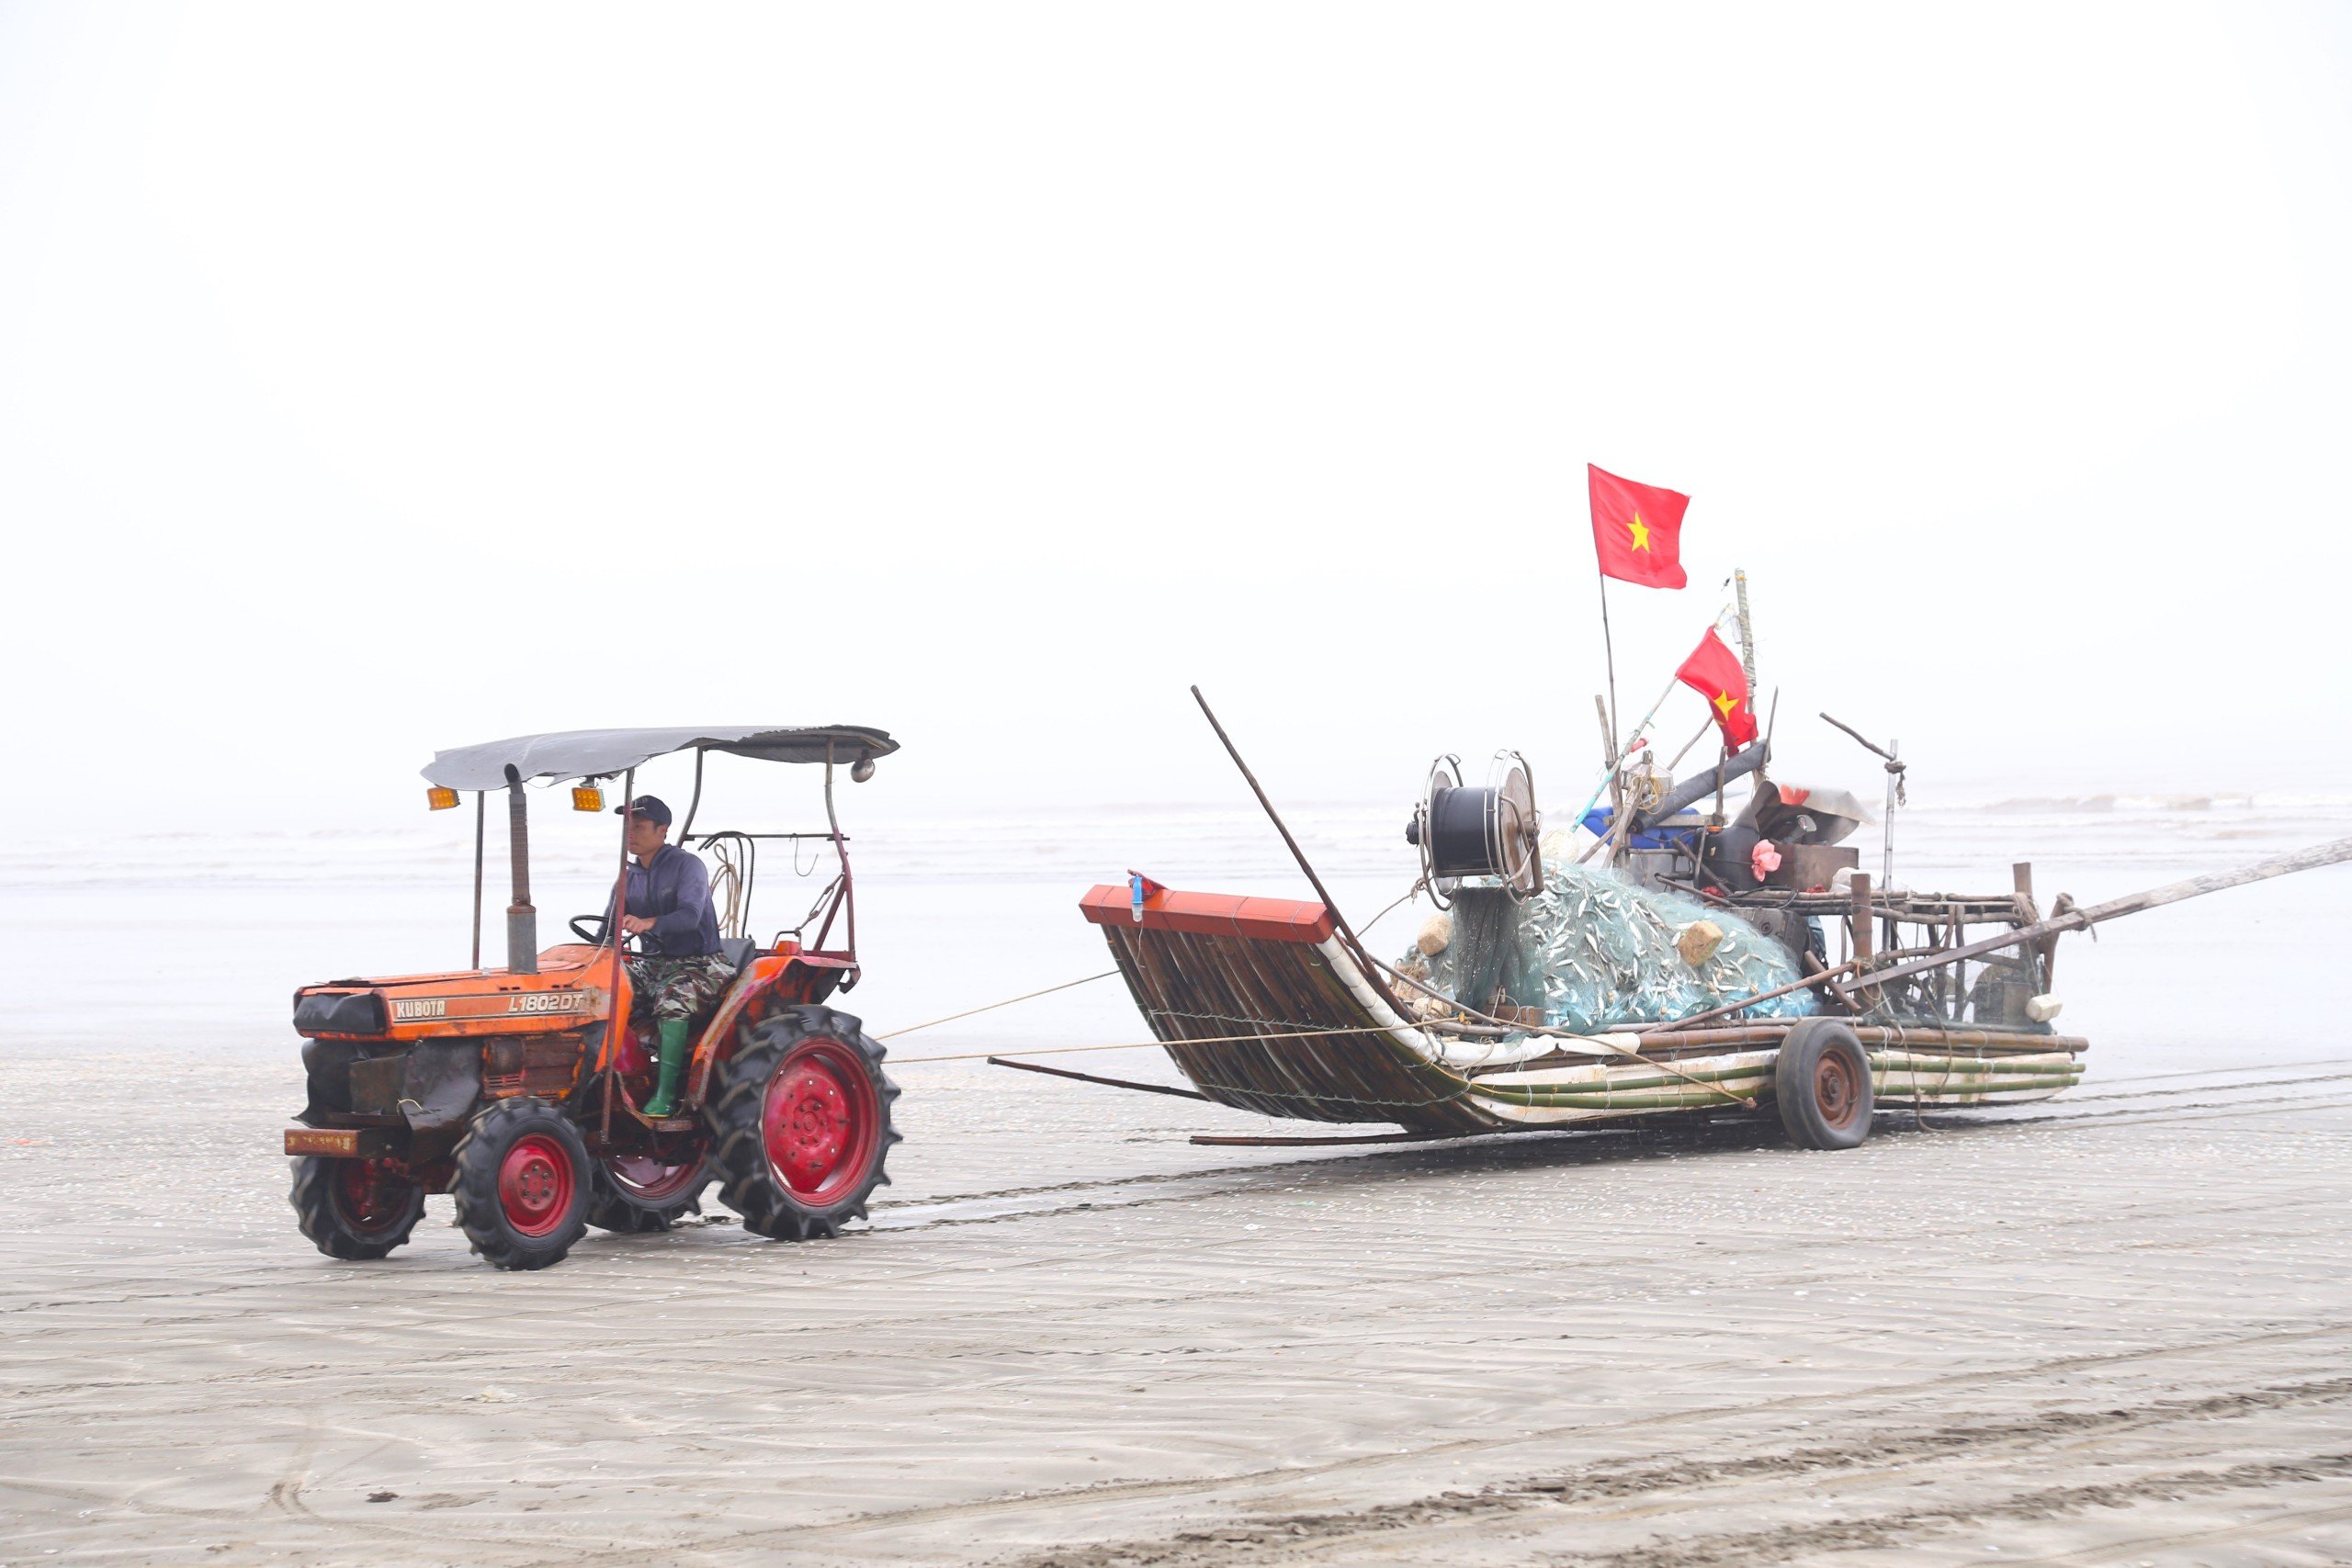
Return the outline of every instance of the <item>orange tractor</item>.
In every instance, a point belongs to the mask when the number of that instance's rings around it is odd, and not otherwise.
[[[560,1261],[590,1224],[622,1233],[667,1229],[714,1180],[750,1232],[785,1241],[835,1236],[883,1181],[897,1090],[858,1019],[822,1004],[858,983],[853,878],[832,798],[837,767],[862,782],[898,744],[880,729],[838,727],[576,731],[498,741],[440,753],[424,772],[436,810],[477,794],[473,967],[455,972],[343,980],[301,988],[293,1011],[308,1077],[308,1103],[285,1138],[300,1229],[328,1256],[379,1259],[409,1238],[429,1192],[448,1192],[473,1250],[499,1269],[539,1269]],[[577,942],[539,950],[529,885],[526,782],[571,783],[575,808],[602,811],[607,781],[632,801],[637,767],[659,756],[694,752],[694,796],[677,841],[718,855],[729,908],[719,945],[735,976],[694,1039],[682,1094],[671,1115],[648,1116],[657,1074],[649,1031],[631,1027],[633,998],[621,925],[613,909],[571,921]],[[707,753],[822,765],[827,830],[803,833],[694,832]],[[835,871],[802,921],[763,942],[746,932],[759,844],[769,840],[830,849]],[[507,796],[513,881],[504,968],[481,964],[483,834],[490,794]]]

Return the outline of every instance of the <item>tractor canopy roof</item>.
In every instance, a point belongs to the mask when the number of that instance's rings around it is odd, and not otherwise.
[[[509,765],[524,779],[562,780],[579,777],[617,775],[658,756],[686,750],[718,750],[764,761],[822,763],[829,758],[844,765],[886,755],[899,749],[887,732],[872,728],[839,725],[814,727],[756,726],[580,730],[506,739],[439,752],[421,773],[430,784],[463,791],[503,788]]]

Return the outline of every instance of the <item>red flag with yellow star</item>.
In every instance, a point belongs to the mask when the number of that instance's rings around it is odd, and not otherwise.
[[[1748,685],[1739,659],[1710,627],[1698,647],[1677,671],[1677,678],[1706,697],[1714,711],[1728,750],[1736,751],[1757,738],[1758,731],[1751,704]]]
[[[1681,589],[1688,580],[1679,561],[1679,536],[1689,497],[1681,493],[1625,479],[1588,464],[1591,514],[1600,572],[1606,576],[1654,588]]]

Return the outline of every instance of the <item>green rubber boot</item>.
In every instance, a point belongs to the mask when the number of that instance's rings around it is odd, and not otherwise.
[[[658,1021],[660,1050],[660,1069],[659,1085],[655,1094],[642,1109],[648,1118],[660,1119],[673,1114],[681,1080],[689,1058],[691,1026],[689,1021],[681,1019],[662,1019]]]

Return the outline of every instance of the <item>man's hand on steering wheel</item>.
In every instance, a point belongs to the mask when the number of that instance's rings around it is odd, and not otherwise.
[[[570,923],[572,933],[586,944],[602,947],[606,943],[608,932],[607,917],[601,915],[584,915],[571,918]],[[639,917],[623,916],[624,941],[651,928],[653,921]]]

